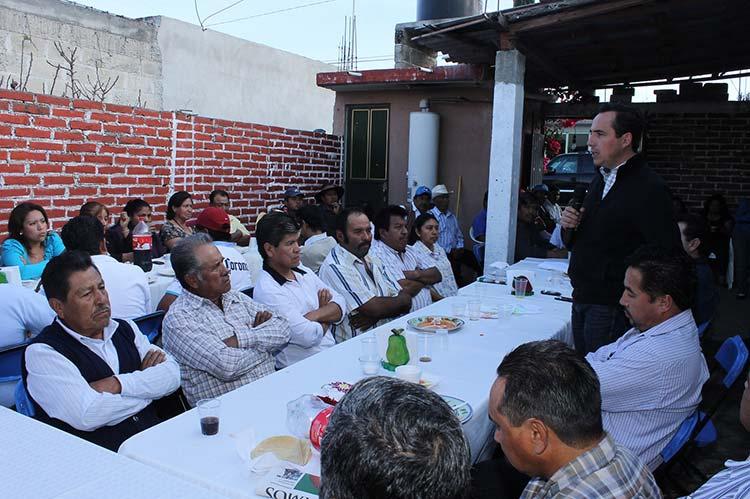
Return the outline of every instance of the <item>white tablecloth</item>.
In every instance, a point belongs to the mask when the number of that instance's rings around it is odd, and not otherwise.
[[[227,394],[222,397],[220,435],[206,438],[200,434],[199,419],[195,409],[132,437],[121,446],[120,453],[149,465],[198,482],[223,494],[235,497],[253,497],[254,484],[257,478],[251,475],[235,449],[236,439],[231,436],[252,429],[258,441],[273,435],[289,434],[286,424],[286,403],[306,393],[321,393],[320,386],[333,381],[355,382],[363,377],[358,361],[361,351],[360,338],[367,336],[377,336],[380,351],[384,354],[391,328],[405,327],[409,318],[422,315],[452,315],[453,303],[467,301],[468,297],[479,296],[483,302],[491,304],[504,302],[537,306],[542,313],[530,315],[516,315],[506,320],[491,319],[467,320],[464,328],[454,333],[435,335],[432,340],[432,363],[418,363],[415,333],[407,329],[407,339],[412,358],[411,363],[421,365],[425,371],[441,379],[433,389],[438,393],[466,400],[474,410],[472,418],[464,425],[474,461],[489,457],[493,427],[488,417],[489,390],[496,377],[496,369],[504,355],[520,344],[530,341],[569,336],[570,304],[542,295],[520,299],[510,296],[507,286],[477,283],[463,290],[462,296],[445,299],[415,313],[396,319],[388,324]],[[319,456],[316,452],[307,470],[319,474]],[[523,268],[523,263],[511,268]],[[391,375],[383,370],[380,374]]]
[[[0,489],[4,498],[28,498],[41,499],[54,497],[74,499],[127,498],[200,498],[223,497],[194,483],[190,483],[119,455],[5,408],[0,407],[0,462],[2,466],[2,481]]]
[[[163,264],[154,264],[152,270],[147,274],[149,282],[149,287],[151,295],[151,299],[152,311],[155,311],[158,304],[165,293],[174,280],[174,276],[166,276],[162,274],[171,273],[171,268],[169,264],[168,258],[161,258],[156,260],[166,262]],[[250,269],[252,284],[256,283],[260,272],[262,268],[262,258],[257,250],[257,246],[249,247],[237,247],[236,249],[242,254]]]

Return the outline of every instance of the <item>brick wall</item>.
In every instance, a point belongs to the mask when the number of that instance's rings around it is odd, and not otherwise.
[[[737,104],[737,112],[725,113],[693,112],[649,114],[649,130],[645,146],[651,166],[665,178],[675,194],[681,197],[691,210],[699,210],[707,197],[715,193],[721,193],[726,197],[731,209],[735,208],[739,198],[750,196],[750,106]]]
[[[58,229],[87,201],[100,201],[116,215],[130,198],[141,197],[153,206],[156,223],[163,221],[167,198],[173,191],[186,190],[192,193],[195,205],[199,210],[208,204],[208,194],[215,188],[226,189],[232,196],[232,212],[252,229],[258,213],[279,202],[285,187],[295,185],[311,195],[324,181],[341,182],[341,140],[335,136],[254,124],[223,120],[45,95],[0,90],[0,240],[5,238],[10,210],[19,202],[28,200],[39,203],[46,209],[54,227]]]

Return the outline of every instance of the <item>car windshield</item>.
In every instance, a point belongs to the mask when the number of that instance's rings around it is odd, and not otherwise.
[[[576,173],[577,165],[577,159],[576,155],[559,156],[550,161],[547,167],[546,175],[574,174]]]

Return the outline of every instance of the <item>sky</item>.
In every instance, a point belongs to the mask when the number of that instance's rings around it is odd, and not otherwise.
[[[132,18],[162,15],[198,25],[198,14],[206,27],[234,36],[333,64],[338,59],[338,48],[345,30],[345,17],[352,14],[352,0],[74,0],[77,3]],[[396,24],[416,21],[417,0],[356,0],[358,69],[393,68],[394,30]],[[738,90],[750,91],[750,77],[743,80],[728,80],[730,100],[736,99]],[[636,88],[635,101],[646,102],[655,100],[654,87]],[[487,0],[489,11],[512,7],[512,0]],[[596,95],[607,101],[608,93],[601,91]],[[674,85],[659,88],[678,88]],[[211,15],[227,7],[226,11]]]
[[[230,6],[238,0],[74,0],[77,3],[132,18],[162,15],[199,25],[195,4],[202,20],[225,7],[232,7],[204,21],[208,25],[313,4],[309,6],[248,19],[214,25],[209,28],[234,36],[327,62],[335,63],[338,56],[338,46],[344,33],[345,17],[352,14],[352,0],[243,0],[235,6]],[[360,62],[358,69],[388,68],[393,66],[394,28],[397,23],[416,21],[417,0],[356,0],[358,58],[363,59],[378,59],[371,62]],[[500,0],[500,8],[506,8],[512,5],[512,0]],[[497,8],[498,0],[489,0],[493,11]]]

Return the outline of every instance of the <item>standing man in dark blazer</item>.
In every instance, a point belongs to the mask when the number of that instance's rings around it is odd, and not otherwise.
[[[663,179],[651,170],[638,150],[643,131],[643,119],[637,109],[617,104],[604,104],[592,122],[588,145],[598,172],[591,184],[581,206],[569,206],[564,210],[561,221],[564,241],[571,252],[569,271],[573,287],[572,327],[576,350],[581,354],[597,350],[600,346],[613,342],[629,329],[629,323],[618,302],[624,291],[625,259],[644,243],[656,244],[669,250],[681,247],[679,230],[672,216],[671,197]]]

